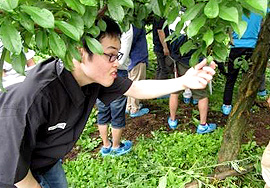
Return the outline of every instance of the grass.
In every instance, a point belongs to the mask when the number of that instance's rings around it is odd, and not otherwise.
[[[184,187],[185,184],[195,180],[199,182],[200,187],[247,188],[264,187],[264,182],[261,176],[260,161],[264,148],[257,146],[255,142],[250,142],[242,146],[238,161],[232,161],[227,163],[240,170],[246,163],[254,163],[255,170],[243,176],[239,176],[229,177],[224,180],[211,182],[207,175],[214,173],[217,162],[217,155],[222,140],[223,128],[219,128],[214,133],[205,135],[191,134],[187,131],[183,132],[176,131],[172,133],[162,130],[152,132],[152,138],[145,138],[141,136],[131,152],[127,155],[115,158],[107,157],[103,158],[98,154],[94,154],[91,152],[97,145],[101,143],[101,139],[92,139],[89,135],[97,130],[93,125],[96,121],[96,111],[93,111],[84,131],[77,144],[81,149],[81,151],[76,159],[72,161],[65,161],[64,166],[70,188],[101,188],[105,187],[110,188],[166,188],[164,187],[175,188]],[[209,106],[212,111],[219,111],[222,104],[222,100],[224,83],[224,77],[218,73],[213,80],[213,95],[210,96],[210,100]],[[149,48],[149,66],[147,72],[149,78],[153,79],[156,67],[151,33],[147,37]],[[168,101],[158,100],[153,101],[161,104],[160,107],[168,110]],[[266,74],[269,79],[270,72],[268,68]],[[236,91],[240,81],[236,83],[235,93]],[[236,100],[236,92],[233,99]]]

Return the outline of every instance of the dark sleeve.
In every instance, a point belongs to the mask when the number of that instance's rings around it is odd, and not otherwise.
[[[127,78],[117,77],[114,82],[110,87],[102,87],[99,94],[98,98],[106,105],[110,104],[111,102],[124,94],[130,87],[132,83],[132,81],[131,80]]]
[[[25,117],[22,115],[20,115],[19,110],[15,108],[5,107],[1,107],[0,112],[0,148],[0,185],[2,184],[13,185],[16,173],[18,163],[20,155],[20,148],[24,133],[25,127]]]

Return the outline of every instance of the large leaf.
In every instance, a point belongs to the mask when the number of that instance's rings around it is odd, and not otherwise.
[[[94,25],[95,26],[93,26],[90,28],[88,33],[90,33],[94,38],[98,36],[100,34],[100,30],[99,27],[98,27]]]
[[[71,20],[70,18],[69,23],[76,27],[77,31],[78,30],[80,37],[83,35],[84,31],[84,22],[82,17],[76,13],[70,13],[71,15]]]
[[[228,54],[227,48],[223,43],[219,43],[219,44],[214,45],[213,50],[214,54],[214,58],[222,62],[225,62]]]
[[[126,7],[131,8],[133,9],[134,7],[133,1],[131,0],[122,0],[120,1],[121,5],[122,5]]]
[[[191,56],[189,63],[191,67],[192,65],[192,67],[195,66],[198,62],[200,57],[201,51],[203,49],[197,49]]]
[[[120,3],[119,4],[119,0],[108,0],[108,9],[111,17],[116,20],[120,22],[123,20],[124,16],[124,11]]]
[[[241,38],[245,32],[247,28],[247,24],[248,26],[247,22],[242,20],[243,21],[239,21],[238,25],[234,23],[231,23],[232,26],[234,31],[237,33],[239,38]]]
[[[203,40],[204,40],[206,44],[206,48],[207,47],[213,43],[214,39],[214,35],[212,30],[210,29],[208,29],[203,35]]]
[[[66,58],[65,57],[66,51],[66,46],[64,41],[63,40],[58,34],[53,31],[52,30],[49,34],[49,42],[50,48],[56,56],[57,56],[62,59]]]
[[[97,24],[98,26],[101,31],[105,31],[107,26],[105,21],[101,19],[100,19]]]
[[[180,52],[182,56],[189,52],[190,50],[194,48],[194,44],[193,44],[192,40],[189,40],[183,44],[180,48]]]
[[[225,20],[236,23],[237,25],[239,20],[238,13],[238,12],[237,8],[233,7],[222,6],[221,8],[220,6],[219,17],[222,18],[224,20]]]
[[[22,5],[21,7],[23,11],[30,15],[32,20],[39,25],[44,28],[53,28],[54,26],[54,17],[52,13],[49,10],[45,9],[41,9],[37,7],[31,6]]]
[[[175,20],[179,15],[179,11],[178,7],[174,7],[170,12],[170,14],[169,14],[167,19],[168,23],[169,24],[173,23]]]
[[[99,41],[94,38],[88,37],[89,36],[85,37],[86,43],[88,47],[91,51],[92,52],[96,54],[103,54],[103,50],[102,46]]]
[[[204,8],[204,14],[209,18],[216,18],[218,16],[219,12],[219,8],[218,4],[216,0],[210,0],[206,5]]]
[[[221,32],[220,32],[216,34],[215,34],[214,38],[217,42],[221,43],[225,42],[223,41],[229,36],[223,31]]]
[[[22,52],[18,55],[13,55],[12,57],[12,61],[11,63],[14,70],[18,73],[22,75],[25,75],[25,71],[23,70],[25,70],[26,60],[25,54]]]
[[[34,32],[34,23],[27,14],[23,13],[21,13],[20,16],[20,24],[27,30],[32,33]]]
[[[160,8],[157,0],[151,0],[150,4],[151,4],[152,9],[154,13],[155,14],[159,16],[160,17],[162,17],[162,12],[161,8]]]
[[[17,55],[21,53],[22,47],[21,37],[19,33],[13,25],[7,22],[4,22],[1,26],[1,30],[0,30],[2,42],[5,48],[9,51]]]
[[[66,35],[76,41],[79,41],[80,39],[80,34],[76,28],[72,25],[64,21],[55,21],[55,25]]]
[[[66,2],[67,6],[79,13],[81,15],[83,15],[85,12],[85,6],[80,3],[79,0],[63,0]]]
[[[0,9],[6,10],[6,11],[10,12],[18,6],[18,0],[0,0]]]
[[[267,11],[267,7],[268,1],[266,0],[255,0],[257,1],[253,0],[244,0],[246,3],[255,9],[256,9],[264,13],[265,15]]]
[[[43,52],[47,49],[48,45],[48,38],[46,32],[47,31],[41,31],[41,30],[37,32],[35,38],[37,47]]]
[[[89,6],[97,6],[97,0],[80,0],[81,4]]]
[[[92,27],[93,23],[94,24],[97,14],[97,8],[95,7],[87,7],[86,10],[85,14],[83,16],[83,20],[86,27],[88,28]]]
[[[188,9],[187,10],[182,17],[182,21],[181,19],[182,22],[188,21],[190,20],[190,21],[194,19],[202,9],[203,8],[205,4],[203,3],[199,3],[195,5]]]
[[[189,38],[193,37],[194,36],[199,32],[200,28],[204,25],[206,21],[206,17],[204,16],[205,15],[201,16],[193,20],[190,24],[187,29],[187,34]]]
[[[72,57],[79,61],[81,61],[81,56],[79,51],[77,47],[78,45],[79,44],[74,44],[70,43],[68,47],[69,50],[68,51],[71,55]]]

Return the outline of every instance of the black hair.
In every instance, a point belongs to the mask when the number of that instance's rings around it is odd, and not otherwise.
[[[101,19],[106,23],[106,27],[105,31],[100,31],[100,34],[95,38],[100,42],[104,37],[108,36],[114,38],[119,38],[120,40],[121,34],[121,30],[118,24],[112,19],[106,16],[103,17],[99,19]],[[83,46],[85,49],[89,54],[91,56],[93,55],[92,51],[89,49],[87,45],[84,36],[82,39]],[[86,34],[86,36],[88,36],[92,37],[91,34]],[[99,20],[96,20],[96,24],[97,22]]]

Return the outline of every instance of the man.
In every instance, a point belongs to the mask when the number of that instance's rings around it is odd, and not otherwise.
[[[237,58],[241,58],[241,57],[248,61],[251,57],[254,49],[256,45],[261,26],[262,20],[262,16],[251,12],[249,16],[242,15],[242,19],[247,22],[247,28],[245,32],[241,38],[240,39],[234,31],[233,35],[233,39],[231,49],[229,56],[228,63],[228,72],[224,74],[226,77],[226,81],[224,89],[223,100],[223,104],[221,107],[222,113],[225,115],[229,115],[232,109],[233,90],[240,70],[240,68],[235,68],[234,62]],[[265,96],[266,94],[264,78],[265,76],[262,77],[262,82],[259,88],[259,95]],[[223,64],[219,64],[220,69],[221,67],[221,72],[224,72]]]
[[[173,63],[168,56],[170,56],[170,41],[165,42],[166,37],[170,36],[169,35],[169,29],[167,25],[163,30],[163,27],[165,21],[167,21],[163,18],[154,18],[153,25],[153,36],[154,52],[157,58],[157,62],[156,79],[168,79],[170,74],[172,73],[172,63]]]
[[[107,107],[103,102],[98,99],[97,100],[98,113],[97,118],[98,127],[103,143],[103,145],[100,151],[101,155],[104,156],[110,155],[111,156],[116,156],[123,155],[131,151],[132,147],[132,142],[128,140],[121,141],[121,136],[126,124],[125,117],[125,113],[127,101],[127,97],[123,95],[118,98],[112,102]],[[124,78],[128,78],[128,73],[127,69],[129,64],[130,64],[130,60],[129,56],[133,38],[133,28],[130,24],[130,29],[122,34],[121,39],[121,46],[120,53],[123,54],[121,59],[118,61],[119,63],[117,75]],[[108,134],[108,124],[111,124],[111,135],[112,139],[110,141]]]
[[[216,124],[212,123],[207,123],[208,105],[208,93],[206,89],[202,89],[200,90],[194,89],[196,90],[192,90],[193,100],[198,101],[198,106],[200,117],[200,123],[197,127],[197,133],[199,134],[203,134],[213,132],[216,128]],[[194,51],[192,50],[183,56],[180,54],[179,50],[181,46],[185,43],[187,39],[186,35],[181,35],[178,39],[173,42],[172,47],[172,57],[176,60],[177,64],[177,72],[178,72],[180,76],[184,75],[189,68],[189,61],[191,57],[191,56]],[[170,111],[170,116],[168,119],[168,123],[170,128],[173,129],[177,128],[178,122],[176,118],[176,114],[178,106],[179,91],[170,95],[169,105]],[[193,102],[193,104],[197,104],[195,103]]]
[[[119,57],[118,52],[120,48],[120,29],[116,23],[110,19],[103,18],[107,25],[106,30],[101,32],[97,39],[102,45],[104,53],[101,55],[92,53],[83,39],[83,47],[79,48],[81,55],[81,63],[77,60],[73,59],[74,69],[70,72],[64,68],[62,61],[58,59],[51,58],[37,65],[32,70],[22,83],[13,85],[7,88],[8,92],[0,94],[0,143],[0,187],[5,188],[14,187],[14,183],[17,188],[39,188],[43,187],[58,188],[67,188],[67,182],[63,168],[60,160],[70,151],[82,132],[97,98],[107,105],[118,97],[122,95],[145,99],[153,98],[188,88],[199,89],[204,88],[211,79],[214,72],[215,65],[214,61],[210,66],[205,66],[207,61],[203,61],[194,68],[190,69],[184,76],[176,79],[158,81],[154,80],[132,81],[128,79],[124,79],[117,76],[118,61]]]

